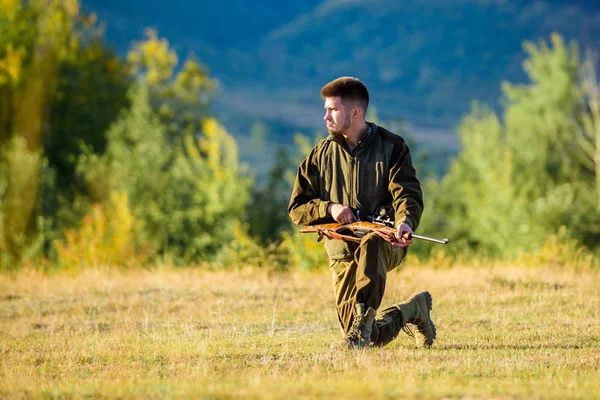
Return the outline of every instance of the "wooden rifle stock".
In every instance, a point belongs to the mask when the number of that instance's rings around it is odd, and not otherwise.
[[[300,233],[309,233],[316,232],[319,236],[317,241],[321,241],[325,237],[336,240],[341,240],[359,243],[364,235],[374,233],[391,243],[394,243],[398,241],[395,235],[396,229],[392,227],[379,223],[364,221],[358,221],[349,224],[333,223],[306,225],[300,229]],[[450,243],[448,238],[440,239],[409,233],[407,237],[442,244]]]

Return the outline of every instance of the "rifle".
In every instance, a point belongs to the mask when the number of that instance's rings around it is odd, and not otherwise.
[[[395,243],[399,240],[395,237],[396,230],[393,226],[393,221],[377,216],[373,217],[366,217],[371,221],[366,221],[360,220],[349,224],[333,223],[306,225],[300,229],[300,233],[309,233],[316,232],[319,236],[317,241],[321,241],[325,236],[330,239],[341,240],[360,243],[363,237],[369,233],[374,233],[391,243]],[[449,238],[439,239],[412,233],[408,233],[407,239],[413,238],[446,245],[445,244],[449,243]]]

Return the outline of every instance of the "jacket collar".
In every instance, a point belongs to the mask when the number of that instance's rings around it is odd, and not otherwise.
[[[377,125],[373,122],[366,121],[367,129],[364,135],[359,142],[353,152],[355,153],[356,151],[369,145],[369,144],[373,139],[376,135],[375,134],[377,130]],[[334,141],[340,145],[345,149],[348,150],[348,146],[342,138],[337,136],[329,135],[326,140]]]

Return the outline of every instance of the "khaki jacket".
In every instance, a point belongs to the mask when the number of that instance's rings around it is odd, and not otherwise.
[[[392,210],[396,226],[403,221],[416,230],[420,220],[423,209],[422,191],[413,166],[409,150],[402,138],[368,121],[368,131],[351,153],[343,138],[330,136],[320,141],[312,150],[310,154],[299,166],[288,209],[289,215],[294,223],[304,225],[333,220],[327,213],[327,207],[332,202],[345,205],[359,211],[361,215],[372,215],[383,206]],[[327,240],[325,244],[330,260],[352,258],[353,246],[341,241]]]

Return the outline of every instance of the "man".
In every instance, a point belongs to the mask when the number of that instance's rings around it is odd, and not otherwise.
[[[432,305],[430,293],[426,292],[417,293],[409,299],[377,313],[384,294],[387,273],[400,264],[412,240],[409,235],[418,226],[423,209],[422,192],[411,161],[409,150],[402,138],[364,119],[370,96],[365,85],[357,78],[341,77],[325,85],[320,92],[325,101],[325,119],[329,136],[318,143],[299,167],[288,210],[290,216],[294,223],[302,225],[335,221],[348,224],[357,220],[357,215],[373,215],[387,212],[396,222],[398,243],[396,247],[375,234],[366,235],[359,244],[326,239],[325,244],[332,270],[334,293],[338,317],[344,336],[342,341],[332,345],[332,349],[361,349],[372,345],[383,346],[395,338],[407,323],[415,324],[418,329],[417,343],[430,348],[436,336],[435,327],[429,316]]]

